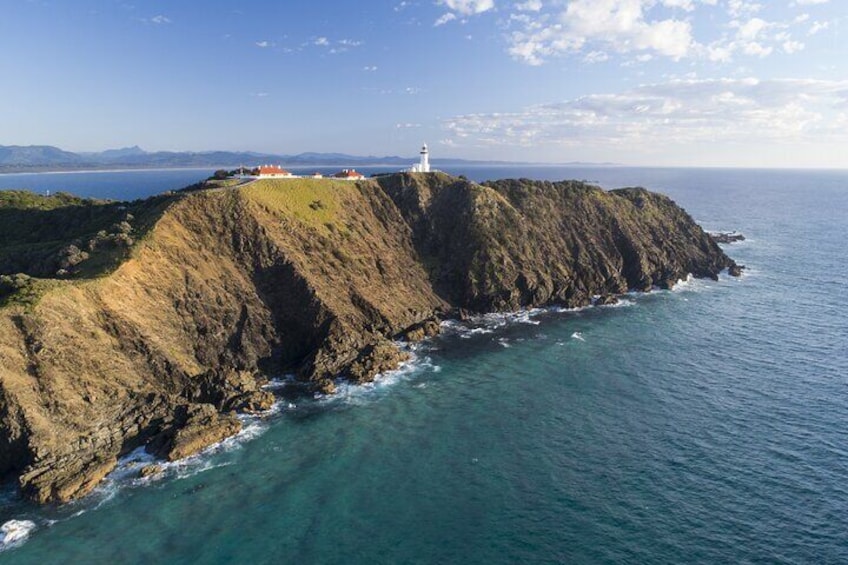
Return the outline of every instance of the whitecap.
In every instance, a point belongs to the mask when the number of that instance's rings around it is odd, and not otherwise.
[[[548,308],[549,312],[560,314],[569,313],[578,313],[586,310],[592,307],[590,304],[586,306],[571,307],[557,306],[553,306]]]
[[[570,338],[583,342],[587,341],[585,339],[580,332],[576,331],[571,334]]]
[[[334,393],[328,395],[316,394],[315,399],[322,403],[335,403],[340,402],[353,405],[363,405],[369,403],[382,391],[423,372],[439,372],[441,367],[434,365],[430,357],[421,353],[426,350],[421,342],[411,344],[400,342],[394,342],[398,348],[409,353],[410,358],[399,365],[396,369],[375,375],[373,381],[366,383],[351,383],[339,378],[335,381],[336,389]]]
[[[634,300],[619,298],[615,303],[602,305],[597,306],[600,308],[625,308],[634,306],[637,304]]]
[[[277,377],[268,379],[268,382],[261,387],[264,390],[269,390],[271,391],[285,388],[297,382],[294,374],[288,374],[281,378]]]
[[[36,525],[33,521],[27,520],[18,520],[14,519],[6,522],[0,526],[0,551],[21,545],[30,535],[36,529]]]
[[[93,491],[91,501],[95,502],[96,509],[115,497],[124,487],[146,485],[167,477],[181,479],[187,478],[212,469],[228,466],[231,462],[215,460],[212,455],[229,452],[241,448],[244,443],[256,439],[266,431],[268,426],[266,419],[283,411],[297,408],[294,404],[283,401],[276,401],[269,410],[256,414],[238,414],[238,418],[242,423],[242,428],[238,433],[210,446],[191,456],[175,461],[162,461],[146,451],[144,445],[119,459],[117,466]],[[146,477],[140,477],[140,470],[149,465],[157,465],[162,471]],[[274,388],[288,380],[272,379],[265,387]]]

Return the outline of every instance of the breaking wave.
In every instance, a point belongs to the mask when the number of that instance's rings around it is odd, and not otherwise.
[[[30,535],[37,527],[34,521],[28,520],[20,520],[15,519],[4,522],[0,528],[0,552],[20,545],[25,542]]]

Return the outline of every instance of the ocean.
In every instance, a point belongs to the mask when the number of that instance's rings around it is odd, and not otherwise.
[[[673,290],[627,295],[619,305],[570,311],[546,309],[445,324],[443,335],[415,347],[413,362],[368,386],[344,387],[333,397],[281,401],[269,417],[246,419],[245,432],[198,456],[168,466],[160,478],[135,479],[143,454],[134,454],[90,497],[64,506],[39,508],[19,500],[9,484],[0,496],[0,524],[19,527],[20,539],[0,550],[1,563],[486,563],[848,563],[848,283],[848,171],[538,167],[510,168],[469,167],[451,172],[477,180],[506,177],[591,180],[607,188],[640,185],[669,195],[708,230],[740,230],[748,239],[724,247],[746,269],[743,277],[685,281]],[[77,173],[73,192],[102,197],[145,196],[136,173]],[[87,192],[88,179],[107,179],[112,192]],[[59,190],[37,182],[57,175],[30,175],[32,189]],[[172,189],[196,181],[208,172],[192,178],[174,176]]]

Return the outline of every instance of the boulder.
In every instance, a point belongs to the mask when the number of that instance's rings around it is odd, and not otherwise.
[[[348,368],[346,376],[354,383],[365,383],[373,381],[378,374],[395,369],[403,362],[409,359],[410,355],[400,349],[392,343],[386,340],[366,347]]]
[[[139,478],[145,478],[157,475],[162,473],[164,469],[159,465],[155,464],[151,464],[145,466],[141,468],[138,474]]]
[[[438,322],[433,319],[429,319],[413,325],[405,330],[402,334],[403,339],[408,342],[415,342],[420,341],[426,338],[435,336],[440,333],[440,327]]]
[[[148,449],[152,450],[157,456],[170,461],[181,459],[192,455],[239,432],[242,427],[241,422],[232,414],[221,414],[212,404],[192,404],[179,407],[175,419],[174,425],[167,429],[149,445]]]

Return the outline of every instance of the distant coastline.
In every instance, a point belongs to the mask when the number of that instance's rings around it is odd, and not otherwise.
[[[41,175],[64,174],[83,174],[114,173],[142,172],[191,171],[207,171],[216,167],[212,166],[188,166],[186,167],[139,167],[131,168],[127,167],[121,168],[91,168],[69,169],[43,169],[7,170],[0,168],[0,175],[9,176],[19,176],[37,174]]]
[[[35,167],[6,167],[0,166],[0,175],[56,174],[91,173],[115,173],[153,171],[205,171],[217,169],[230,169],[239,167],[239,164],[222,164],[173,166],[149,166],[95,167],[89,166],[81,168],[59,168],[51,166]],[[601,167],[630,167],[630,165],[611,163],[568,162],[564,163],[508,162],[496,161],[434,160],[434,166],[493,167]],[[331,168],[346,167],[351,163],[341,162],[326,162],[311,164],[290,164],[280,161],[291,169]],[[396,167],[397,163],[378,162],[356,162],[356,167],[366,168],[389,167]]]
[[[290,168],[330,167],[407,167],[411,163],[417,161],[418,157],[382,156],[362,156],[339,153],[324,153],[306,152],[293,155],[272,154],[244,151],[168,152],[148,152],[136,146],[122,149],[116,149],[95,153],[74,153],[52,146],[0,146],[0,174],[91,172],[120,172],[146,170],[204,169],[231,168],[267,163],[283,165]],[[457,159],[441,157],[433,160],[434,166],[591,166],[595,167],[622,166],[614,163],[548,163]]]

